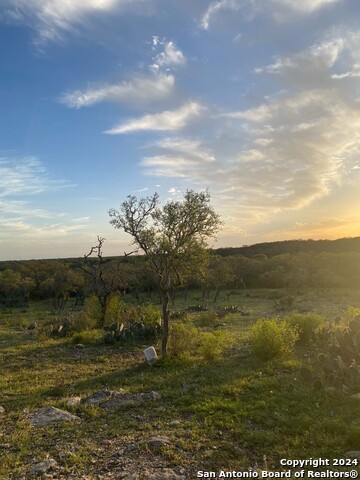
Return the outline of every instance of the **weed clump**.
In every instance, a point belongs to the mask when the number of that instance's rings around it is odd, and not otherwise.
[[[190,323],[191,322],[185,320],[185,321],[174,322],[170,327],[169,337],[168,344],[168,352],[169,356],[174,357],[178,357],[187,356],[191,355],[196,348],[200,344],[201,331]]]
[[[175,322],[171,325],[168,346],[168,353],[170,357],[184,358],[194,356],[194,357],[199,356],[206,360],[214,360],[220,357],[226,349],[230,347],[234,343],[234,339],[232,335],[221,331],[205,332],[190,323],[189,318],[188,321],[183,321]]]
[[[299,336],[295,328],[285,321],[279,321],[275,319],[270,320],[264,319],[259,319],[253,326],[250,333],[250,338],[252,345],[252,353],[263,360],[268,360],[273,358],[286,356],[292,353],[296,341],[298,340]]]
[[[203,332],[201,338],[201,342],[199,348],[199,352],[202,358],[206,360],[215,360],[221,357],[221,356],[225,350],[232,346],[234,342],[233,336],[225,332],[219,331],[213,332]]]
[[[94,345],[99,344],[101,340],[102,332],[101,330],[96,329],[92,329],[90,330],[86,330],[76,333],[72,336],[71,341],[73,344]]]
[[[323,316],[315,313],[303,314],[296,312],[292,312],[283,319],[298,332],[299,337],[298,342],[304,344],[308,344],[315,339],[317,329],[321,327],[325,324],[325,320]]]

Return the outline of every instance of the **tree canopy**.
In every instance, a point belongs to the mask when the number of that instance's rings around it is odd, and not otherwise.
[[[206,257],[206,241],[215,236],[221,225],[220,217],[210,204],[210,195],[208,191],[198,193],[191,190],[187,190],[182,201],[168,201],[164,206],[160,207],[158,193],[138,200],[136,196],[128,196],[126,201],[122,203],[120,211],[112,209],[108,212],[111,218],[110,223],[115,227],[131,235],[135,247],[146,255],[151,269],[155,272],[162,296],[164,335],[163,333],[162,354],[166,354],[169,314],[168,310],[169,294],[173,289],[181,286],[188,276],[205,265]]]

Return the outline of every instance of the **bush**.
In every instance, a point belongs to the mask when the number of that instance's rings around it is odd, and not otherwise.
[[[101,315],[101,306],[99,301],[95,294],[92,294],[88,297],[87,297],[84,303],[83,315],[86,320],[89,324],[90,325],[96,325],[100,321]]]
[[[101,330],[95,329],[91,329],[93,330],[88,330],[77,333],[76,333],[72,336],[71,341],[73,344],[94,345],[100,342],[103,333]]]
[[[65,325],[69,325],[71,331],[78,332],[82,332],[82,331],[95,328],[96,324],[95,320],[85,315],[84,312],[72,312],[65,317]]]
[[[210,310],[208,311],[204,311],[197,314],[193,317],[197,325],[201,327],[214,327],[218,322],[219,324],[219,317],[218,313],[214,310]]]
[[[142,323],[149,325],[156,325],[160,323],[161,321],[161,317],[160,312],[158,308],[151,304],[139,307],[140,318],[141,318]]]
[[[283,295],[277,300],[273,303],[274,309],[280,312],[288,311],[292,309],[295,301],[295,297],[291,295]]]
[[[170,325],[169,333],[168,346],[168,355],[174,357],[187,356],[193,353],[196,348],[200,343],[201,333],[202,333],[199,329],[192,325],[188,322],[184,321],[174,322]]]
[[[297,331],[290,325],[286,322],[282,321],[261,319],[252,326],[250,337],[252,344],[252,350],[255,355],[262,359],[267,360],[276,357],[286,356],[292,353],[295,342],[297,341],[299,337]]]
[[[234,342],[234,338],[230,334],[219,331],[214,332],[203,332],[200,339],[199,352],[202,357],[206,360],[214,360],[218,358],[223,354],[225,350],[232,346]]]
[[[296,312],[292,312],[283,319],[290,325],[298,332],[299,336],[299,342],[303,344],[307,344],[314,339],[317,329],[325,324],[325,320],[323,316],[315,313],[303,314]]]
[[[209,332],[205,332],[191,324],[191,319],[189,317],[184,321],[173,322],[170,326],[170,331],[168,345],[168,354],[172,357],[179,357],[200,356],[206,360],[214,360],[220,357],[227,348],[231,347],[234,342],[234,337],[230,334],[221,331]]]
[[[119,293],[113,293],[110,297],[106,307],[105,318],[105,325],[107,325],[116,322],[121,322],[124,316],[124,312],[127,307],[123,301]]]
[[[360,315],[360,309],[359,307],[349,306],[346,311],[344,315],[344,320],[346,321],[350,321],[354,319],[358,316]]]

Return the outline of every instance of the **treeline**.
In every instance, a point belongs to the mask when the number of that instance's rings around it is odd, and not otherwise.
[[[222,248],[215,250],[218,255],[225,256],[238,255],[251,256],[259,254],[264,254],[268,256],[280,255],[288,253],[292,254],[301,253],[342,253],[355,252],[360,253],[360,237],[355,237],[353,238],[343,238],[335,240],[292,240],[272,242],[262,243],[256,244],[249,246]]]
[[[111,295],[116,292],[120,294],[131,293],[136,301],[158,301],[157,292],[157,280],[147,266],[145,258],[140,256],[126,256],[128,257],[79,259],[14,261],[0,262],[0,308],[15,306],[24,307],[30,299],[49,299],[56,309],[62,309],[71,296],[80,306],[89,295],[94,294],[98,299],[104,315]],[[207,268],[193,277],[189,276],[183,286],[183,295],[186,296],[188,290],[200,288],[204,301],[216,301],[221,291],[227,289],[238,291],[255,288],[284,288],[293,289],[326,288],[360,288],[360,252],[349,251],[340,253],[308,252],[288,253],[270,256],[260,252],[252,256],[238,255],[222,256],[211,253]]]

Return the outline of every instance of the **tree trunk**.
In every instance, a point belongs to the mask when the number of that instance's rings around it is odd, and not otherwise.
[[[107,310],[108,302],[109,295],[103,295],[105,296],[100,295],[102,296],[98,296],[99,302],[100,302],[101,310],[99,322],[99,327],[103,327],[105,323],[106,314]]]
[[[215,292],[215,296],[214,297],[213,302],[216,303],[221,290],[221,287],[217,287]]]
[[[161,348],[162,356],[166,358],[167,352],[167,347],[169,328],[169,314],[168,307],[169,299],[169,295],[167,291],[163,292],[162,293],[162,314],[163,326],[162,343]]]

